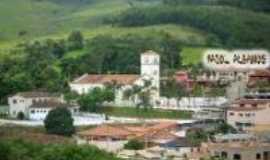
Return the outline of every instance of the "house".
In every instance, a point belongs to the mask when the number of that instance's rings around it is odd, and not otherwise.
[[[144,142],[148,146],[154,146],[159,144],[164,143],[176,138],[177,136],[172,133],[177,130],[178,126],[176,123],[164,122],[165,123],[139,125],[135,125],[137,126],[131,125],[125,125],[121,124],[107,125],[109,124],[99,126],[95,128],[80,132],[77,135],[77,144],[91,144],[108,151],[115,152],[121,150],[127,142],[131,139],[137,139]]]
[[[213,141],[216,142],[221,142],[219,143],[224,142],[222,143],[229,142],[246,142],[254,140],[256,140],[256,136],[252,134],[244,133],[234,133],[236,134],[231,133],[229,134],[218,134],[213,137]]]
[[[226,117],[227,123],[240,130],[247,130],[263,125],[270,125],[270,99],[249,99],[243,98],[233,102],[226,112]]]
[[[228,142],[214,143],[210,142],[205,144],[203,144],[203,147],[207,148],[208,152],[209,152],[210,156],[223,158],[229,160],[270,160],[270,144],[265,142],[255,141],[249,141],[247,142]]]
[[[69,109],[69,110],[73,115],[77,113],[79,113],[79,106],[74,104],[70,104],[62,102],[50,100],[41,100],[34,102],[29,108],[29,119],[32,120],[44,120],[50,111],[53,109],[61,107]]]
[[[127,106],[133,106],[138,103],[138,99],[134,98],[128,98],[128,99],[124,96],[125,91],[132,88],[134,85],[140,86],[144,86],[146,81],[151,81],[151,86],[149,87],[151,91],[151,101],[153,104],[157,98],[158,100],[160,93],[159,94],[160,84],[160,55],[153,51],[147,51],[141,55],[141,75],[125,74],[115,74],[111,75],[111,74],[104,75],[86,74],[76,79],[70,83],[70,89],[80,94],[85,94],[94,88],[98,87],[103,88],[109,83],[113,83],[120,86],[116,92],[115,105],[120,106],[122,105]]]
[[[199,147],[193,144],[185,137],[180,137],[182,138],[177,138],[170,141],[159,146],[162,148],[163,148],[171,155],[182,157],[186,154],[190,153],[196,148],[198,148]]]
[[[256,86],[256,84],[258,84],[260,82],[264,81],[269,83],[270,81],[270,70],[257,70],[249,74],[248,87],[252,88]]]
[[[179,71],[175,73],[174,78],[176,82],[182,84],[188,91],[192,90],[194,83],[194,81],[193,80],[189,78],[189,75],[187,71]]]
[[[23,113],[25,117],[25,118],[33,120],[43,120],[51,109],[59,107],[67,107],[71,109],[72,113],[77,112],[78,112],[78,106],[74,105],[66,104],[62,95],[54,93],[44,92],[36,92],[32,91],[34,92],[20,92],[8,98],[9,110],[10,117],[15,118],[17,118],[19,113]]]
[[[29,107],[35,102],[40,101],[51,100],[63,102],[64,101],[62,96],[59,94],[44,92],[38,92],[32,91],[34,92],[20,92],[8,98],[9,110],[10,117],[15,118],[17,118],[19,112],[23,113],[26,117],[29,117]]]

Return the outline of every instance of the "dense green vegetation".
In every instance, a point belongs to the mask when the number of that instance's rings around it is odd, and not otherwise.
[[[256,11],[265,12],[269,12],[270,10],[270,2],[267,0],[244,0],[246,1],[240,0],[163,0],[163,3],[169,5],[208,5],[212,6],[221,5],[235,7],[239,8],[248,9]]]
[[[44,121],[44,125],[47,132],[47,133],[52,134],[67,136],[72,136],[75,132],[75,128],[73,122],[74,121],[72,117],[71,112],[66,108],[57,108],[50,111]]]
[[[73,31],[67,39],[55,40],[50,39],[43,41],[36,41],[32,43],[27,43],[19,45],[10,52],[12,56],[8,55],[4,56],[0,60],[0,84],[2,87],[0,93],[1,102],[5,102],[7,95],[21,91],[43,89],[50,91],[63,92],[68,92],[68,82],[85,73],[139,73],[140,58],[140,54],[150,48],[160,53],[162,58],[162,68],[164,71],[181,67],[181,58],[179,52],[181,49],[181,42],[169,35],[165,34],[159,35],[159,39],[147,37],[147,38],[135,35],[124,36],[120,38],[116,38],[109,36],[100,36],[88,41],[83,38],[81,34]],[[82,51],[83,52],[82,56],[74,57],[65,56],[70,52]]]
[[[270,48],[269,44],[270,40],[269,36],[270,32],[270,16],[260,13],[256,13],[256,12],[238,9],[232,7],[218,6],[196,5],[181,5],[177,6],[163,5],[158,6],[142,7],[137,7],[131,8],[125,11],[118,16],[113,20],[112,19],[113,23],[123,26],[146,26],[160,24],[165,24],[170,23],[191,26],[200,29],[217,36],[218,38],[210,36],[208,37],[209,42],[208,45],[215,46],[233,47],[250,48]]]
[[[13,140],[11,141],[1,141],[0,144],[0,153],[1,159],[6,160],[30,160],[28,159],[35,160],[94,160],[109,160],[107,159],[114,160],[119,160],[113,155],[100,150],[95,147],[91,146],[78,146],[74,144],[45,144],[47,145],[42,144],[32,143],[20,140]]]
[[[128,141],[129,142],[125,144],[124,147],[125,149],[130,150],[140,150],[144,149],[144,143],[135,139],[132,139]]]
[[[131,107],[103,107],[97,112],[99,113],[103,113],[109,116],[124,117],[130,117],[149,118],[156,118],[175,119],[190,119],[192,115],[192,113],[191,112],[179,111],[169,110],[153,109],[149,108],[145,109],[139,109]]]
[[[80,97],[79,96],[78,102],[81,108],[80,109],[80,110],[90,112],[95,112],[101,107],[103,102],[107,101],[109,102],[114,100],[115,98],[114,91],[111,89],[105,88],[107,89],[94,88],[94,89],[89,92],[89,93],[84,95]]]
[[[269,2],[265,0],[258,1],[252,0],[243,1],[239,0],[139,0],[132,1],[122,0],[44,0],[1,0],[0,5],[0,20],[4,22],[0,24],[0,103],[6,103],[6,97],[19,91],[35,90],[40,89],[68,93],[68,82],[85,73],[101,73],[105,74],[112,73],[139,73],[139,54],[150,49],[161,54],[162,61],[161,65],[163,77],[177,70],[194,68],[194,74],[198,68],[202,52],[208,47],[235,48],[270,48],[270,29]],[[171,95],[176,93],[167,93]]]

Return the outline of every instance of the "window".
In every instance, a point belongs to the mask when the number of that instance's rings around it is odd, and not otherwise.
[[[257,108],[257,104],[252,104],[253,109],[254,108]]]
[[[16,104],[17,102],[17,100],[15,98],[13,101],[13,104]]]
[[[261,159],[261,154],[259,153],[256,154],[256,159],[259,160]]]
[[[238,116],[243,117],[243,114],[241,113],[238,114],[240,115]]]
[[[226,159],[228,156],[227,152],[221,152],[221,157]]]
[[[35,110],[31,110],[31,113],[34,114],[35,112]]]
[[[250,113],[246,113],[245,115],[246,117],[250,117]]]
[[[230,112],[230,116],[234,116],[234,113],[232,112]]]
[[[240,107],[244,107],[246,105],[244,104],[240,104]]]
[[[233,156],[233,160],[241,160],[241,155],[239,154],[234,154]]]

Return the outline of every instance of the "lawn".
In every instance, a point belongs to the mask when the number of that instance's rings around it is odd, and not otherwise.
[[[103,24],[104,18],[109,18],[110,16],[118,14],[122,11],[130,7],[131,2],[126,0],[114,0],[110,1],[106,0],[76,1],[67,1],[67,3],[59,3],[55,1],[47,0],[42,1],[26,0],[0,0],[0,20],[4,22],[0,24],[0,54],[7,54],[7,50],[13,47],[17,44],[26,41],[40,40],[50,38],[57,39],[62,38],[66,38],[69,33],[73,30],[80,30],[84,35],[86,39],[90,39],[98,35],[124,36],[130,34],[138,34],[143,36],[152,37],[154,36],[158,38],[161,33],[167,33],[185,42],[191,41],[190,39],[199,44],[205,44],[205,38],[207,34],[196,29],[179,25],[168,24],[164,25],[156,25],[145,27],[122,27],[107,25]],[[156,3],[138,0],[131,3],[136,6],[155,5],[160,1],[156,0]],[[78,54],[82,54],[77,52],[75,55]]]
[[[99,113],[103,113],[109,116],[124,117],[129,117],[136,118],[134,117],[143,118],[147,118],[151,119],[155,118],[166,119],[190,119],[192,116],[192,112],[182,111],[169,110],[153,109],[144,110],[146,109],[140,109],[128,107],[104,107],[100,109]]]
[[[8,111],[8,106],[1,106],[0,104],[0,114],[4,114],[8,113],[9,109]]]
[[[185,49],[184,47],[181,53],[182,61],[183,61],[183,65],[197,64],[203,61],[202,60],[202,59],[204,51],[206,51],[206,48],[196,48],[186,47]]]

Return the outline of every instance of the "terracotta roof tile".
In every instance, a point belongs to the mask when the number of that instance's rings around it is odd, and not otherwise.
[[[244,111],[255,111],[262,110],[265,108],[261,108],[249,107],[231,107],[227,109],[229,110],[227,111],[241,111],[239,112]]]
[[[32,91],[34,92],[19,92],[15,95],[17,96],[21,96],[25,98],[29,98],[44,97],[58,97],[61,95],[57,93],[42,92],[38,92]]]
[[[63,103],[58,101],[49,100],[45,100],[47,101],[37,101],[33,103],[30,107],[31,108],[53,108],[66,107],[66,108],[70,107],[74,107],[75,106],[67,103]]]
[[[234,100],[233,104],[263,104],[270,103],[270,99],[239,99],[235,101]]]
[[[133,133],[132,133],[127,130],[123,129],[119,127],[115,127],[107,125],[104,125],[100,126],[96,128],[85,131],[79,133],[79,135],[84,136],[101,136],[118,137],[125,137],[133,135]]]
[[[118,84],[126,85],[131,84],[132,84],[141,77],[139,75],[125,74],[106,75],[89,75],[87,74],[79,78],[72,82],[75,84],[103,84],[115,82]]]
[[[270,77],[270,71],[268,70],[259,70],[255,71],[255,73],[248,75],[251,77]]]

